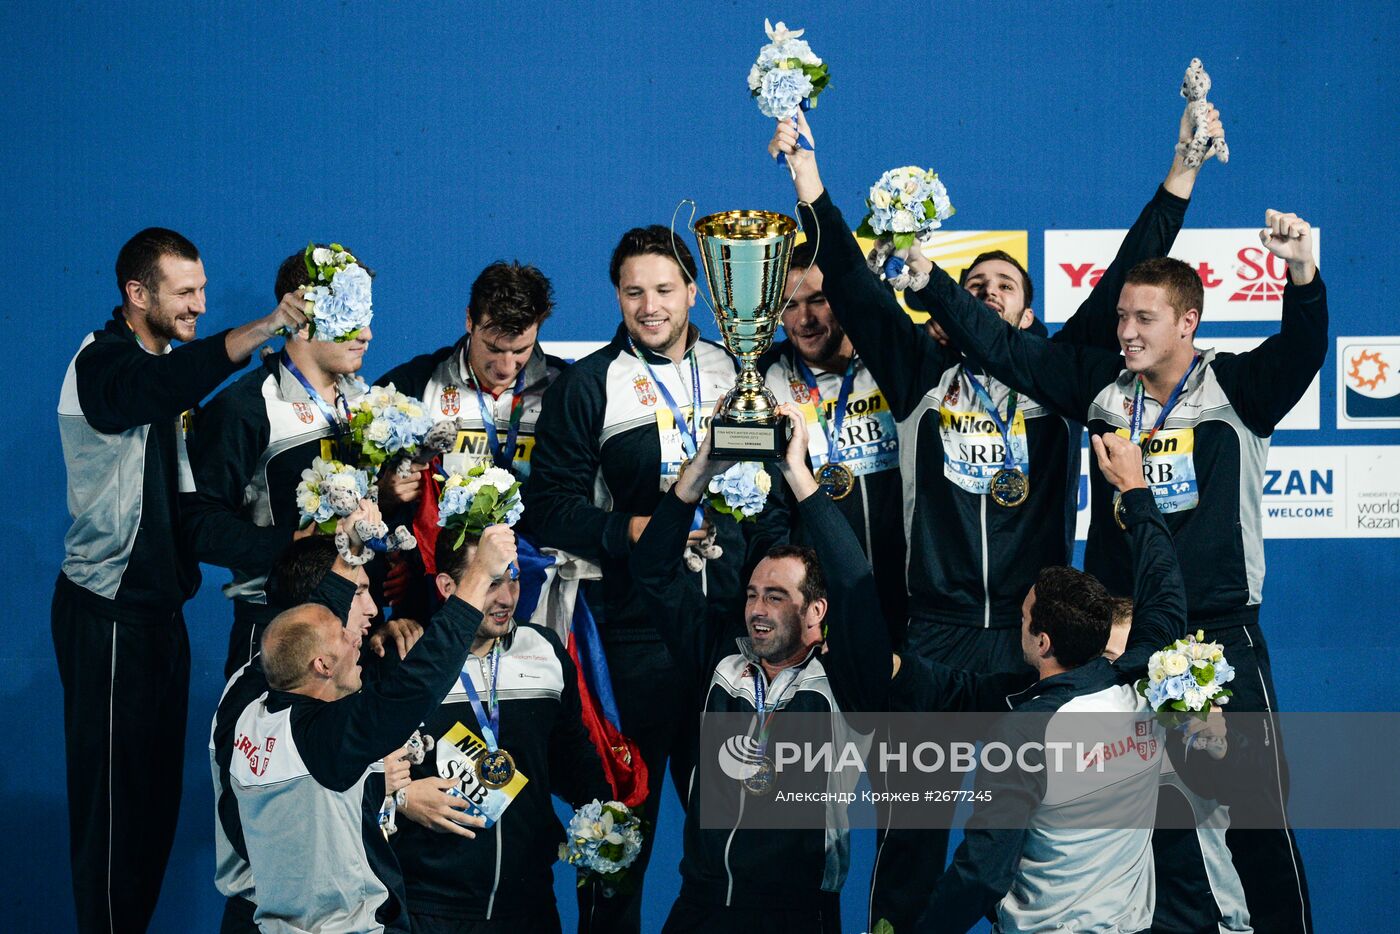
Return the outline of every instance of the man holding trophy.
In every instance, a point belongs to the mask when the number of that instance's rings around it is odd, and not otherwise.
[[[628,558],[655,510],[709,430],[709,413],[736,382],[735,362],[721,345],[701,338],[689,315],[697,297],[697,264],[685,244],[662,225],[628,230],[615,249],[609,269],[623,320],[609,344],[566,369],[547,392],[537,428],[531,474],[524,491],[527,532],[538,546],[558,548],[600,564],[603,576],[585,594],[598,620],[624,734],[638,743],[650,777],[645,819],[656,826],[663,772],[670,757],[677,789],[687,789],[693,722],[691,697],[680,688],[675,666],[643,602],[630,583]],[[747,554],[787,537],[783,509],[766,510],[748,534],[726,516],[713,521],[697,511],[685,547],[687,567],[717,618],[731,618],[742,602],[741,574]],[[639,882],[629,893],[580,907],[596,930],[640,931],[641,876],[650,855],[650,837],[630,872]],[[780,448],[785,439],[777,419],[766,419],[761,404],[741,409],[742,422],[722,426],[725,443],[748,447],[747,459],[759,459],[752,445]],[[754,281],[769,302],[767,339],[771,339],[785,270],[786,251],[779,265],[776,247],[768,270]],[[749,339],[746,359],[755,360],[768,343]],[[763,389],[756,370],[747,383]],[[580,891],[589,900],[595,886]]]

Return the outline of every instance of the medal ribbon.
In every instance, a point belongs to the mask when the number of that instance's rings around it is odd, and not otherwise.
[[[496,426],[494,405],[488,405],[479,381],[469,365],[468,372],[477,397],[481,417],[489,451],[495,466],[508,470],[512,469],[524,404],[525,368],[521,370],[514,386],[506,440],[504,446],[500,443]]]
[[[756,714],[759,721],[758,752],[760,757],[765,755],[772,726],[777,710],[777,701],[770,712],[766,707],[766,692],[761,666],[753,665],[752,670],[755,698]],[[786,669],[778,674],[778,678],[789,671],[794,673],[785,688],[796,680],[796,669]],[[780,691],[779,699],[783,696]]]
[[[794,349],[793,358],[798,370],[808,389],[809,397],[815,408],[818,420],[828,444],[828,463],[839,463],[841,459],[841,433],[848,400],[856,376],[857,357],[853,355],[844,374],[830,425],[825,416],[822,397],[815,376]]]
[[[499,747],[497,737],[499,729],[500,711],[497,693],[497,677],[500,665],[499,660],[500,648],[499,640],[489,653],[490,663],[490,678],[488,700],[489,715],[483,708],[478,694],[469,675],[465,669],[459,673],[459,679],[466,692],[482,732],[482,737],[489,752],[496,753]]]
[[[321,412],[338,440],[349,431],[350,414],[348,402],[342,393],[337,393],[336,400],[339,406],[333,407],[324,399],[290,358],[284,350],[281,354],[281,363],[298,381]]]
[[[1196,354],[1193,358],[1192,362],[1162,407],[1156,422],[1145,437],[1141,437],[1142,419],[1145,408],[1144,400],[1145,388],[1140,376],[1136,382],[1130,424],[1130,440],[1145,450],[1157,432],[1161,429],[1170,412],[1177,403],[1200,356]]]
[[[663,382],[659,379],[649,363],[629,335],[627,339],[629,348],[645,368],[651,380],[657,387],[669,409],[678,428],[684,428],[681,435],[684,452],[688,458],[694,458],[698,445],[698,425],[700,418],[700,399],[701,387],[698,361],[693,349],[687,353],[691,366],[692,385],[691,404],[693,420],[684,417],[674,398]]]
[[[682,447],[687,458],[693,458],[698,448],[698,426],[700,418],[701,388],[698,360],[693,348],[686,354],[690,361],[692,382],[691,404],[693,421],[685,418],[670,392],[657,375],[629,335],[627,339],[628,346],[646,370],[651,381],[655,384],[671,412],[677,428],[685,428],[681,433]],[[704,507],[698,505],[692,523],[692,531],[698,530],[704,523]]]
[[[1019,468],[1012,450],[1011,437],[1011,429],[1014,424],[1014,417],[1017,405],[1017,393],[1012,389],[1009,394],[1007,415],[1003,418],[989,392],[967,367],[963,366],[962,371],[972,387],[988,416],[993,422],[1002,436],[1004,444],[1004,468],[1013,471]]]

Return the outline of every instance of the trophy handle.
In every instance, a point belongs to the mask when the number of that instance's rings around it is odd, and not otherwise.
[[[820,250],[820,229],[818,225],[815,229],[815,234],[812,264],[805,268],[793,291],[794,296],[799,290],[815,264]],[[799,200],[795,206],[795,212],[799,227],[802,232],[807,233],[801,224],[802,214],[800,208],[805,205],[809,211],[815,213],[811,203]]]
[[[718,320],[718,313],[709,299],[705,294],[705,290],[701,289],[695,277],[691,275],[681,258],[676,245],[675,221],[683,205],[689,204],[691,209],[686,228],[694,235],[693,223],[697,208],[695,202],[690,199],[683,199],[676,205],[670,225],[670,233],[673,256],[683,274],[696,289],[697,296],[702,300],[704,304]]]

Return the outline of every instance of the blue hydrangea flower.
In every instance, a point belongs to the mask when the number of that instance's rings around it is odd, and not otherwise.
[[[801,69],[780,69],[772,69],[763,76],[758,95],[759,110],[766,116],[776,119],[787,119],[792,117],[799,111],[801,102],[810,96],[813,88],[811,80]]]
[[[312,311],[315,327],[315,339],[326,341],[343,341],[352,333],[370,325],[373,315],[370,277],[367,271],[357,264],[352,264],[335,274],[328,291],[323,286],[313,290],[314,305]]]
[[[709,493],[717,495],[729,508],[745,518],[754,516],[761,512],[765,506],[770,482],[761,464],[754,462],[739,462],[719,476],[712,478],[708,486]]]

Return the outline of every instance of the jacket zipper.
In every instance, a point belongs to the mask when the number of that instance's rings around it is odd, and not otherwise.
[[[990,629],[990,614],[991,608],[988,584],[988,547],[986,509],[988,494],[983,494],[980,498],[980,520],[982,571],[982,582],[984,590],[984,629]]]
[[[486,920],[491,920],[494,907],[494,900],[498,890],[501,871],[503,839],[501,830],[502,824],[498,819],[496,826],[496,854],[493,884],[486,911]]]

